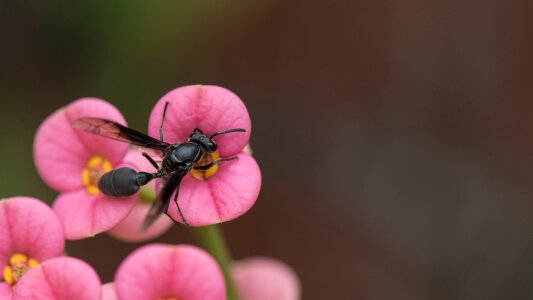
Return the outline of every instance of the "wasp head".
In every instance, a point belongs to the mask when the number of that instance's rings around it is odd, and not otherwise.
[[[209,153],[215,152],[217,150],[217,146],[215,142],[210,138],[206,135],[202,133],[198,133],[194,132],[196,133],[191,134],[188,141],[196,143],[200,145]]]

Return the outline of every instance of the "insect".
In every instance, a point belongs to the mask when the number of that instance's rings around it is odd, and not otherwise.
[[[208,136],[202,132],[199,128],[195,128],[188,141],[174,144],[164,142],[163,135],[163,126],[167,109],[169,103],[167,102],[164,108],[161,124],[159,130],[160,140],[157,139],[113,121],[99,118],[80,118],[74,123],[73,128],[97,135],[125,142],[138,146],[149,149],[162,159],[159,164],[145,152],[141,153],[158,171],[154,173],[140,172],[128,167],[124,167],[109,171],[99,179],[98,184],[100,191],[107,195],[116,197],[132,195],[149,182],[157,178],[162,178],[162,187],[150,209],[145,219],[141,230],[146,230],[157,218],[162,213],[168,214],[170,199],[174,192],[174,200],[184,224],[189,225],[184,216],[177,201],[180,183],[185,176],[193,169],[205,171],[221,162],[236,159],[237,156],[226,158],[219,158],[208,163],[201,165],[205,158],[217,150],[217,145],[213,138],[220,135],[235,132],[243,132],[247,131],[239,127],[218,132]]]

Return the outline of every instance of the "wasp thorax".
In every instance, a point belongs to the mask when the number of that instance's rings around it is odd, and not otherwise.
[[[23,275],[30,269],[38,265],[40,263],[36,259],[28,257],[28,256],[23,254],[15,253],[10,257],[9,262],[5,267],[3,273],[3,278],[6,283],[12,286],[14,286]]]
[[[96,155],[90,158],[86,165],[86,166],[82,172],[82,181],[88,193],[92,195],[96,195],[100,193],[97,183],[101,176],[112,169],[112,164],[106,159],[101,156]]]
[[[215,175],[219,169],[219,165],[213,165],[213,166],[206,170],[204,170],[206,171],[193,169],[190,173],[190,175],[197,179],[202,180],[206,180]],[[219,155],[218,151],[215,151],[211,153],[205,152],[204,153],[201,159],[198,163],[197,165],[200,166],[206,165],[218,159]]]

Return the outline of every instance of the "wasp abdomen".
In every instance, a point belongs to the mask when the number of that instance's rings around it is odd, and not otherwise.
[[[123,167],[106,173],[98,180],[98,187],[104,194],[115,197],[120,196],[129,196],[135,194],[140,188],[140,186],[145,184],[150,180],[139,180],[139,177],[145,177],[145,172],[138,172],[131,168],[127,167]]]

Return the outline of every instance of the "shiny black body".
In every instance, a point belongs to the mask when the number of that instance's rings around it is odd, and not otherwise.
[[[200,129],[195,128],[188,141],[175,144],[170,144],[163,141],[162,128],[168,102],[163,113],[163,118],[159,132],[160,140],[112,121],[98,118],[83,118],[76,121],[73,127],[87,132],[125,142],[138,146],[149,149],[161,160],[159,165],[148,153],[143,152],[143,156],[148,159],[157,171],[156,173],[141,172],[125,167],[113,170],[103,175],[98,182],[99,190],[107,195],[117,197],[133,195],[144,185],[156,178],[162,178],[162,184],[161,189],[148,214],[143,225],[143,230],[149,227],[162,212],[167,214],[172,193],[184,225],[188,224],[177,202],[179,186],[183,177],[189,173],[193,168],[204,171],[221,162],[231,160],[238,157],[220,158],[203,165],[199,165],[205,155],[212,153],[217,150],[217,146],[212,138],[218,135],[234,132],[245,132],[244,129],[236,128],[218,132],[210,136],[205,135]]]
[[[162,168],[167,170],[172,170],[184,168],[190,168],[198,163],[202,157],[205,150],[198,143],[192,142],[187,142],[175,145],[170,147],[162,162]]]

